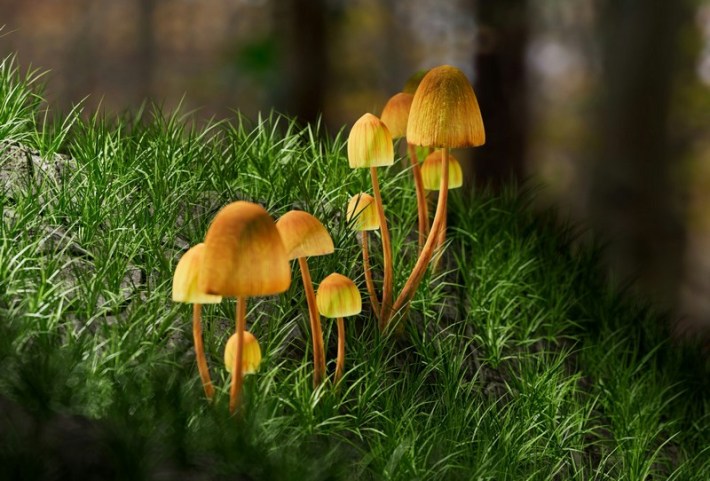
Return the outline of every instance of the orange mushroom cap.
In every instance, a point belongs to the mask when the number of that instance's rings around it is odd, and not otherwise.
[[[363,231],[376,230],[380,228],[379,215],[376,207],[375,200],[372,196],[365,192],[352,196],[348,204],[346,218],[348,222],[353,222],[353,229],[357,231]]]
[[[440,149],[427,156],[421,167],[422,178],[424,189],[432,191],[439,191],[442,172],[442,153]],[[463,176],[461,164],[453,155],[449,154],[448,188],[453,189],[461,187],[463,183]]]
[[[479,106],[473,90],[468,80],[461,70],[452,66],[444,65],[431,69],[424,77],[414,95],[407,128],[407,140],[409,144],[450,148],[479,146],[485,143],[485,132]]]
[[[366,168],[392,165],[394,162],[394,151],[392,137],[386,125],[378,118],[374,114],[366,113],[356,121],[351,130],[348,139],[348,157],[350,168]]]
[[[387,126],[394,140],[406,136],[408,118],[413,99],[413,94],[400,92],[390,98],[384,107],[381,116],[381,120]]]
[[[228,296],[253,296],[277,294],[285,291],[289,288],[291,270],[286,250],[273,220],[266,210],[257,204],[243,201],[237,201],[227,205],[218,212],[208,229],[205,239],[206,250],[199,278],[199,288],[207,293]]]
[[[334,247],[332,239],[323,224],[314,216],[306,212],[298,210],[292,210],[283,215],[276,223],[276,227],[280,235],[286,250],[289,260],[305,257],[325,255],[330,254],[334,252]]]
[[[248,331],[244,331],[242,358],[242,375],[252,374],[258,371],[262,357],[260,346],[255,336]],[[224,356],[224,361],[227,371],[231,374],[235,363],[237,335],[233,334],[229,339],[225,347]]]
[[[198,278],[203,261],[205,251],[205,247],[204,243],[200,243],[187,250],[180,259],[175,269],[172,286],[172,300],[176,302],[196,304],[207,304],[218,303],[222,300],[221,296],[208,294],[198,288]]]
[[[346,317],[359,314],[362,310],[361,295],[355,283],[347,277],[338,273],[332,273],[321,281],[316,295],[316,299],[320,314],[325,317],[332,318]]]

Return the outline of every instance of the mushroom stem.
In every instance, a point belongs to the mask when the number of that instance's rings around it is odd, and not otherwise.
[[[298,260],[300,268],[309,311],[309,316],[313,347],[314,371],[313,384],[315,389],[319,386],[324,378],[326,371],[322,329],[313,286],[306,258],[301,256]]]
[[[391,244],[380,191],[376,168],[371,166],[370,170],[374,196],[380,222],[380,226],[382,241],[384,268],[384,272],[382,301],[380,319],[380,330],[384,331],[387,326],[391,311],[393,292],[393,273]]]
[[[449,149],[445,147],[442,150],[442,172],[438,202],[432,226],[423,249],[411,273],[393,306],[392,312],[398,312],[409,303],[425,273],[434,251],[439,231],[443,227],[446,217],[448,191]]]
[[[441,228],[437,236],[436,244],[435,248],[435,252],[432,258],[432,269],[435,273],[438,270],[443,253],[444,245],[446,239],[447,219],[445,214],[442,224]]]
[[[235,364],[232,373],[232,381],[230,391],[230,399],[229,410],[233,415],[241,403],[241,394],[243,382],[243,354],[244,332],[246,328],[246,306],[247,298],[242,296],[237,297],[236,320],[236,335]]]
[[[369,257],[368,238],[368,231],[364,230],[362,232],[362,250],[364,271],[366,284],[372,307],[372,309],[378,322],[380,321],[380,311],[381,307],[377,295],[372,277]]]
[[[212,384],[204,351],[201,322],[201,315],[202,305],[197,303],[193,305],[193,335],[196,359],[199,373],[207,400],[212,401],[214,394],[214,388]]]
[[[418,216],[418,243],[420,253],[423,248],[429,228],[427,205],[423,184],[420,165],[417,157],[415,145],[411,144],[407,144],[409,157],[412,165],[412,171],[414,179],[416,193]]]
[[[342,317],[337,317],[338,337],[338,346],[336,366],[335,374],[334,379],[336,386],[341,379],[344,372],[345,356],[345,332],[344,321]]]

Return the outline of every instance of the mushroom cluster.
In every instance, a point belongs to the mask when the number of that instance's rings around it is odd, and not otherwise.
[[[213,219],[207,231],[204,242],[194,246],[181,257],[173,276],[173,301],[193,304],[193,336],[198,370],[207,399],[212,402],[215,392],[211,379],[203,345],[201,319],[202,304],[215,304],[221,302],[223,297],[236,297],[235,333],[229,338],[224,351],[225,368],[231,376],[229,410],[233,413],[239,408],[244,375],[257,372],[262,358],[261,349],[255,336],[246,329],[247,297],[279,294],[287,290],[291,282],[290,260],[298,259],[308,304],[314,360],[314,388],[322,383],[326,375],[326,362],[318,307],[306,257],[325,255],[334,252],[332,239],[323,225],[312,215],[302,211],[290,211],[275,222],[264,208],[254,203],[239,201],[224,206]],[[344,363],[344,333],[340,324],[339,355],[337,362],[336,380],[342,376]],[[355,314],[351,306],[346,312],[329,309],[322,311],[327,317],[336,312],[339,316]],[[356,296],[359,310],[360,297],[356,286],[350,283],[350,297]]]
[[[418,74],[408,81],[404,92],[395,94],[385,105],[381,121],[371,114],[365,114],[353,125],[348,140],[348,159],[351,167],[371,167],[374,200],[378,215],[381,234],[384,270],[381,306],[376,306],[377,294],[372,285],[366,239],[363,234],[363,260],[368,291],[382,331],[386,329],[395,314],[405,312],[430,263],[438,259],[445,239],[448,189],[462,185],[461,165],[450,154],[449,149],[480,146],[485,142],[485,133],[478,103],[470,83],[461,70],[452,66],[444,65],[432,69],[422,75]],[[393,148],[391,138],[406,137],[417,199],[419,256],[398,296],[393,301],[392,254],[384,208],[374,166],[393,164]],[[438,190],[438,198],[433,221],[429,224],[425,191]],[[415,146],[429,147],[431,153],[420,167]]]
[[[457,160],[449,153],[449,149],[482,145],[485,137],[481,115],[473,89],[463,73],[455,67],[440,66],[410,80],[405,87],[405,91],[392,97],[385,107],[381,119],[367,112],[354,123],[348,138],[348,159],[351,168],[369,168],[373,195],[362,192],[352,197],[347,207],[347,219],[353,229],[361,233],[365,283],[373,312],[381,331],[387,329],[393,317],[406,310],[431,261],[436,262],[445,238],[448,190],[462,185],[462,170]],[[212,220],[203,242],[189,249],[179,261],[174,272],[172,297],[174,301],[193,305],[192,329],[197,366],[206,398],[211,402],[215,395],[202,338],[202,305],[220,303],[224,297],[236,297],[235,332],[229,338],[224,351],[224,364],[231,377],[229,407],[231,414],[239,408],[244,375],[257,372],[262,358],[261,348],[255,336],[245,329],[248,297],[276,295],[285,292],[291,284],[291,260],[298,260],[307,303],[313,354],[313,383],[316,388],[326,380],[326,356],[320,316],[337,319],[338,343],[334,383],[337,387],[345,372],[345,329],[343,317],[358,315],[363,307],[360,293],[354,282],[342,274],[333,273],[321,281],[316,295],[310,273],[307,258],[334,253],[334,244],[325,226],[311,214],[297,210],[288,211],[276,223],[264,208],[254,203],[239,201],[224,206]],[[419,256],[398,296],[394,295],[392,247],[376,168],[394,164],[394,140],[405,136],[415,185],[417,204]],[[372,277],[368,233],[380,230],[383,265],[383,279],[380,297]],[[439,191],[433,222],[429,222],[426,191]],[[416,146],[428,147],[430,153],[420,166]]]

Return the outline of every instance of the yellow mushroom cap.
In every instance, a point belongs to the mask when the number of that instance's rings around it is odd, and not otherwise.
[[[276,223],[276,227],[280,234],[289,259],[330,254],[334,252],[334,247],[333,242],[328,232],[319,220],[312,215],[306,212],[298,210],[292,210],[283,215]]]
[[[353,229],[357,231],[363,231],[376,230],[380,228],[379,217],[375,203],[375,199],[370,195],[365,192],[352,196],[348,204],[346,218],[348,222],[353,222]]]
[[[421,167],[421,172],[424,189],[434,191],[440,190],[442,169],[442,153],[440,149],[427,156]],[[462,168],[459,162],[453,155],[449,154],[448,188],[452,189],[461,187],[463,183],[463,177]]]
[[[205,249],[204,243],[199,243],[188,250],[180,259],[175,269],[172,287],[172,300],[176,302],[196,304],[209,304],[222,302],[221,296],[207,294],[198,288],[198,277],[203,261]]]
[[[218,212],[208,229],[205,239],[206,248],[198,286],[204,292],[226,296],[253,296],[277,294],[285,291],[289,288],[291,270],[288,257],[280,235],[273,220],[266,210],[259,205],[243,201],[237,201],[227,205]]]
[[[248,331],[244,331],[242,359],[242,375],[252,374],[258,371],[262,358],[260,346],[255,336]],[[231,375],[235,361],[237,335],[233,334],[229,339],[225,347],[224,356],[224,362],[227,370]]]
[[[389,99],[382,111],[381,118],[382,122],[386,125],[394,139],[400,138],[406,136],[407,123],[413,98],[413,94],[405,93],[398,93]]]
[[[332,273],[321,281],[316,296],[317,305],[321,315],[328,318],[334,318],[352,316],[360,313],[362,309],[360,292],[354,282],[347,277],[337,273]]]
[[[366,113],[355,122],[350,132],[348,140],[348,157],[350,168],[364,168],[393,165],[394,161],[394,151],[392,137],[386,125],[378,118],[374,114]]]
[[[485,143],[485,133],[479,105],[470,83],[462,71],[455,67],[445,65],[431,69],[424,77],[414,95],[407,128],[407,140],[409,144],[451,148],[480,146]]]

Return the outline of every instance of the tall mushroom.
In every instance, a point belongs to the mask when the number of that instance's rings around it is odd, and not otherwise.
[[[371,176],[374,197],[379,217],[382,240],[384,269],[383,290],[380,318],[380,329],[384,330],[387,325],[392,306],[393,288],[393,282],[392,249],[378,180],[376,167],[393,165],[394,159],[394,152],[392,138],[387,126],[379,119],[370,113],[366,113],[356,121],[351,130],[348,139],[348,160],[351,168],[369,168]]]
[[[320,221],[310,214],[299,210],[292,210],[283,215],[276,223],[276,227],[281,236],[289,260],[298,259],[308,306],[312,341],[313,346],[314,374],[313,382],[315,387],[320,385],[325,376],[326,369],[322,330],[315,295],[306,257],[325,255],[333,253],[334,247],[331,237]]]
[[[427,156],[422,166],[423,188],[429,191],[438,191],[441,185],[442,167],[442,155],[441,151],[435,151]],[[459,162],[451,153],[449,156],[448,179],[448,186],[449,190],[462,187],[463,182],[463,175],[461,166]],[[435,271],[437,267],[442,253],[443,245],[446,238],[446,216],[444,220],[438,235],[435,248],[435,252],[432,258],[432,266]]]
[[[193,304],[193,317],[192,328],[196,359],[199,373],[207,400],[213,400],[214,391],[204,350],[202,334],[201,316],[202,304],[221,303],[221,296],[207,294],[198,288],[198,277],[203,260],[205,249],[204,243],[199,243],[188,250],[180,259],[175,269],[172,287],[172,301]]]
[[[368,231],[379,229],[379,217],[375,205],[374,198],[366,193],[359,193],[351,198],[348,204],[346,217],[348,222],[352,222],[353,229],[362,233],[362,250],[364,274],[366,285],[370,299],[372,310],[379,322],[380,318],[380,304],[372,277],[369,257],[368,236]]]
[[[414,94],[401,92],[391,97],[385,105],[382,112],[381,117],[382,122],[387,126],[392,136],[395,140],[406,136],[407,124],[410,110]],[[426,199],[422,182],[422,176],[415,146],[407,142],[407,150],[412,168],[412,173],[414,180],[417,204],[418,224],[418,235],[419,251],[423,248],[429,226]]]
[[[439,232],[445,221],[448,191],[449,148],[481,146],[485,141],[485,132],[477,99],[467,78],[458,68],[447,65],[443,65],[432,69],[425,75],[415,93],[408,122],[407,133],[407,141],[412,144],[442,148],[442,165],[440,191],[433,223],[425,244],[412,271],[392,308],[393,312],[397,312],[408,304],[422,279],[433,254]]]
[[[317,294],[317,303],[320,313],[326,318],[337,318],[338,334],[338,351],[334,381],[336,386],[343,374],[345,362],[345,330],[343,318],[359,314],[362,309],[360,293],[353,281],[343,275],[336,273],[332,273],[320,282]]]
[[[291,270],[283,243],[273,220],[266,210],[259,205],[243,201],[237,201],[227,205],[218,212],[208,229],[205,239],[206,248],[198,284],[201,291],[211,294],[236,297],[237,301],[236,318],[236,345],[234,366],[230,391],[230,412],[234,413],[240,403],[243,378],[243,352],[247,297],[278,294],[288,289],[291,279]]]

